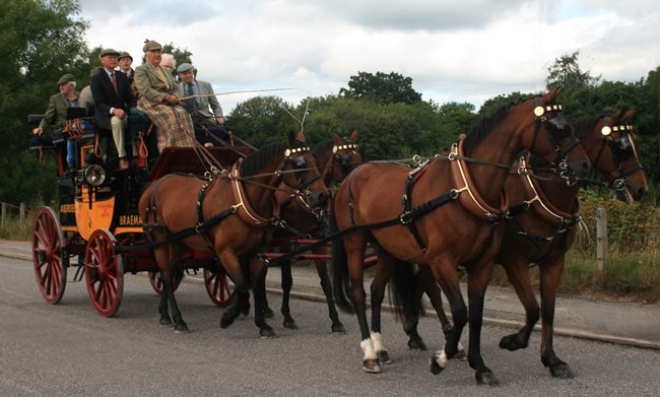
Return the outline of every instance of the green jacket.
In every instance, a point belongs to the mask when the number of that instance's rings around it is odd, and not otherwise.
[[[165,94],[173,94],[178,91],[178,86],[170,73],[159,66],[167,80],[168,85],[160,78],[156,71],[156,69],[151,63],[145,63],[136,68],[134,79],[139,95],[153,102],[160,103],[164,101]]]
[[[52,126],[53,130],[62,129],[66,125],[67,110],[70,106],[68,99],[61,93],[50,96],[49,104],[45,116],[40,122],[40,127],[45,130],[48,126]],[[75,97],[77,101],[79,97],[79,92],[75,90]]]

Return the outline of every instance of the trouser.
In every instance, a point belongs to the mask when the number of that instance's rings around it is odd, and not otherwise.
[[[122,119],[114,115],[111,119],[111,126],[113,139],[120,159],[126,158],[127,156],[125,144],[125,136],[124,132],[127,125],[127,118]]]
[[[76,161],[76,143],[74,140],[66,138],[67,145],[67,149],[66,160],[68,164],[74,164]]]

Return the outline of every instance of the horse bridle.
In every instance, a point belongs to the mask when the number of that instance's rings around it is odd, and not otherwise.
[[[552,163],[558,167],[559,171],[559,176],[566,181],[569,186],[575,184],[577,181],[573,173],[568,166],[567,157],[568,153],[579,145],[580,141],[576,138],[565,148],[561,148],[558,137],[555,134],[560,131],[570,128],[569,124],[562,112],[563,106],[558,104],[542,105],[540,97],[535,97],[535,106],[534,110],[535,120],[535,126],[531,152],[534,152],[537,138],[542,123],[549,123],[553,128],[545,128],[548,133],[548,137],[553,147],[553,149],[557,154]],[[556,112],[555,116],[551,118],[544,116],[548,112]]]
[[[358,150],[358,145],[354,143],[347,143],[340,145],[334,145],[332,149],[333,155],[331,161],[330,168],[328,169],[333,170],[337,166],[336,162],[340,158],[339,151],[354,150]],[[349,159],[348,154],[344,154],[341,158],[342,161],[339,165],[342,176],[344,178],[349,174],[352,169],[350,162],[344,161]]]
[[[302,204],[318,217],[319,216],[314,209],[309,203],[309,199],[313,196],[309,186],[316,181],[323,178],[320,173],[305,180],[301,180],[296,176],[299,182],[298,186],[295,187],[296,191],[291,196],[292,199],[298,198],[302,203]],[[306,146],[301,147],[286,149],[284,154],[285,158],[282,164],[281,171],[289,162],[295,170],[294,175],[303,170],[303,169],[307,169],[307,161],[302,157],[293,157],[294,154],[300,154],[310,152],[310,148]]]
[[[623,169],[623,160],[619,155],[619,150],[615,145],[621,145],[626,139],[631,147],[634,155],[637,156],[634,147],[634,143],[630,135],[634,128],[628,124],[611,125],[611,116],[605,116],[603,120],[603,126],[601,130],[601,144],[595,161],[592,167],[596,168],[598,164],[603,151],[606,144],[609,144],[612,152],[614,162],[619,172],[619,177],[612,182],[612,188],[617,192],[624,192],[626,188],[626,178],[636,172],[644,170],[637,157],[637,164],[627,169]],[[611,132],[620,132],[622,136],[618,139],[612,139]]]

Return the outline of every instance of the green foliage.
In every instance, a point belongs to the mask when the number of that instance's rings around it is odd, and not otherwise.
[[[358,72],[358,76],[351,76],[348,84],[348,88],[341,88],[338,95],[348,98],[369,100],[379,104],[388,104],[401,103],[412,104],[421,101],[421,94],[415,91],[412,87],[412,78],[403,76],[398,73],[392,72],[388,74],[381,72],[374,74],[367,72]]]
[[[287,111],[292,112],[292,106],[278,97],[272,96],[260,96],[245,101],[238,104],[232,112],[231,125],[233,132],[239,137],[254,146],[259,147],[266,143],[285,140],[290,131],[298,131],[300,128],[299,124],[291,117]]]
[[[57,93],[56,81],[65,73],[72,73],[77,78],[89,76],[89,52],[83,38],[88,23],[78,18],[80,7],[76,0],[5,0],[0,3],[0,68],[3,72],[0,82],[0,167],[4,176],[0,180],[0,201],[15,203],[41,193],[47,202],[54,196],[53,173],[46,175],[50,170],[39,167],[33,157],[26,151],[31,134],[26,122],[28,113],[44,113],[50,95]]]
[[[596,77],[591,76],[589,71],[583,72],[578,64],[579,50],[569,55],[564,55],[554,61],[554,63],[548,68],[547,87],[549,91],[555,88],[573,89],[592,86],[596,85],[600,79],[600,76]]]

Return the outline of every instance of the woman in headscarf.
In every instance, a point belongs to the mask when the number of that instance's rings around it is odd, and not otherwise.
[[[157,41],[147,41],[143,49],[145,53],[146,62],[140,66],[136,68],[134,80],[139,93],[139,97],[137,105],[138,109],[146,114],[158,129],[158,148],[161,152],[165,147],[174,146],[194,146],[194,131],[191,118],[183,106],[179,106],[179,98],[174,94],[178,87],[171,74],[164,70],[160,65],[161,59],[162,47]]]

